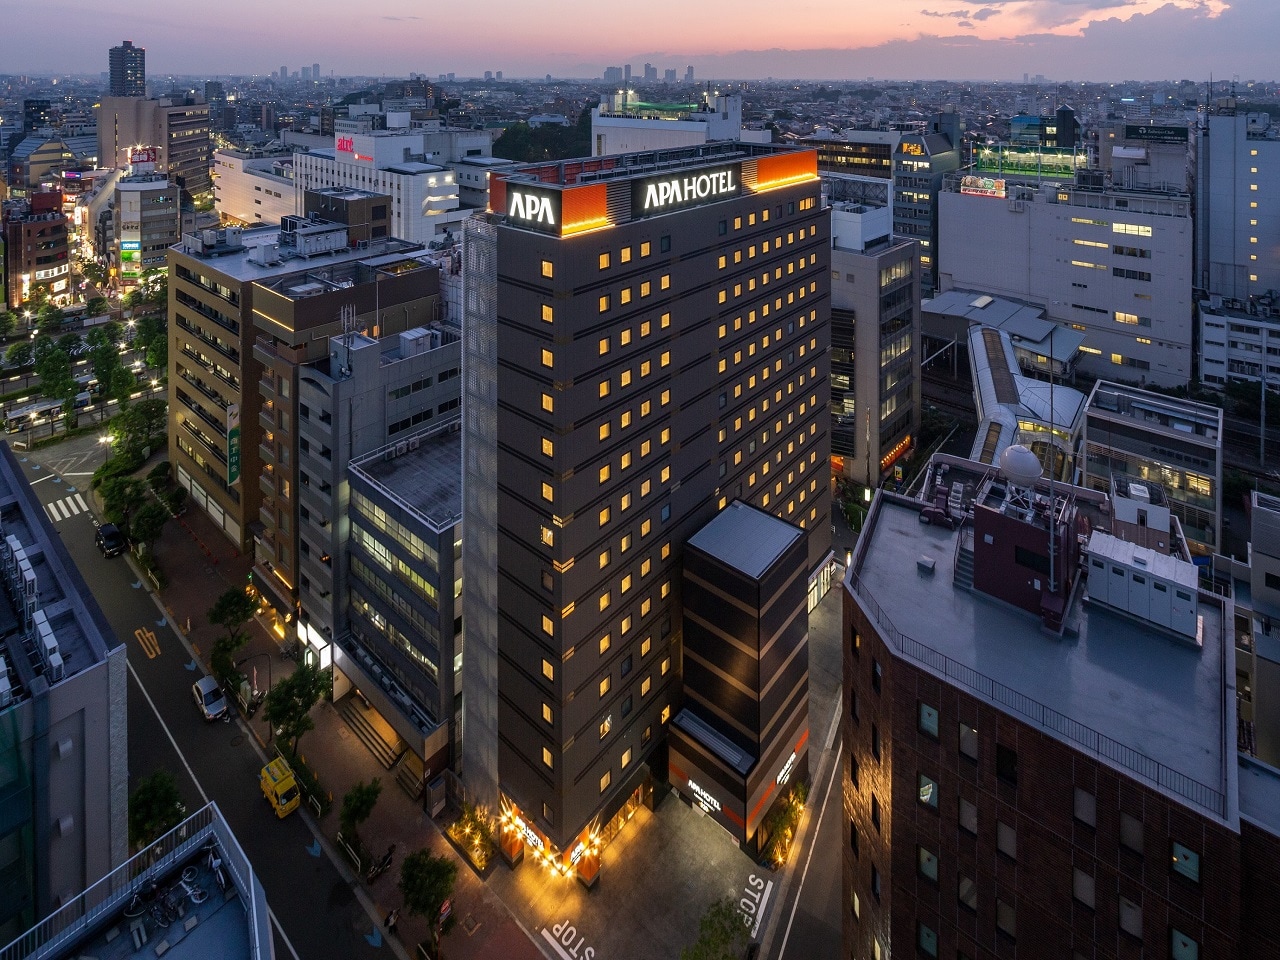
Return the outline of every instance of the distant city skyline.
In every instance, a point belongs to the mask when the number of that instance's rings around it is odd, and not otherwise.
[[[782,19],[768,0],[743,0],[731,8],[694,12],[672,0],[654,0],[641,16],[615,22],[606,7],[570,0],[549,7],[498,0],[486,10],[502,28],[480,30],[464,8],[435,9],[427,18],[408,0],[387,0],[375,15],[332,0],[314,0],[302,18],[292,9],[225,0],[206,16],[213,23],[244,25],[239,29],[207,29],[161,0],[105,3],[86,10],[58,0],[49,11],[63,11],[79,27],[73,32],[26,30],[26,22],[14,23],[3,72],[36,74],[105,73],[108,48],[127,38],[147,50],[148,75],[268,75],[288,63],[291,72],[319,60],[327,76],[481,75],[502,70],[506,77],[600,78],[606,66],[651,63],[662,70],[694,65],[697,79],[925,79],[1020,80],[1025,73],[1053,80],[1276,79],[1273,38],[1280,34],[1280,4],[1272,0],[928,0],[911,13],[881,0],[799,0]],[[252,29],[254,42],[246,44],[243,27]]]

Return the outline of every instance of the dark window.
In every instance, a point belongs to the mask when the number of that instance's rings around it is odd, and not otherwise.
[[[624,677],[630,673],[633,667],[633,659],[632,655],[628,654],[621,663],[621,676]]]
[[[621,706],[621,715],[624,717],[628,716],[632,709],[632,698],[629,694],[624,700]]]
[[[958,724],[959,738],[959,752],[964,756],[972,760],[976,761],[978,757],[978,740],[976,728],[962,722]]]
[[[718,223],[718,235],[723,236],[727,235],[728,229],[727,220],[720,220]]]
[[[938,862],[936,854],[921,846],[917,846],[917,853],[918,871],[924,877],[935,882],[938,880]]]
[[[850,847],[855,859],[859,857],[859,849],[857,825],[856,821],[850,819]]]
[[[1264,577],[1265,581],[1265,584],[1269,589],[1280,590],[1280,575],[1272,573],[1265,573]]]
[[[1015,546],[1015,562],[1019,565],[1047,576],[1049,572],[1049,562],[1048,557],[1039,554],[1020,546]]]
[[[659,246],[660,253],[665,253],[670,252],[671,246],[671,240],[670,235],[665,235],[660,237]]]
[[[1017,751],[997,743],[996,752],[996,767],[997,775],[1000,779],[1013,786],[1017,786],[1018,760]]]
[[[872,754],[878,762],[881,758],[881,744],[878,726],[872,724]]]
[[[872,686],[875,692],[880,693],[882,688],[882,669],[878,661],[873,659],[872,668]]]
[[[921,954],[930,957],[938,957],[938,942],[937,933],[922,922],[918,924],[918,944]]]
[[[961,797],[958,802],[958,825],[968,833],[976,836],[978,827],[977,805]]]
[[[1123,847],[1140,854],[1144,852],[1143,842],[1144,834],[1142,821],[1132,815],[1122,812],[1120,816],[1120,842]]]
[[[874,897],[879,901],[881,894],[880,874],[874,865],[871,865],[871,890]]]
[[[860,719],[859,700],[857,690],[855,689],[850,691],[850,716],[855,725],[860,724]]]
[[[973,878],[961,875],[958,882],[957,895],[959,903],[971,910],[976,911],[977,907],[977,890],[976,883]]]
[[[873,793],[871,800],[871,820],[874,827],[878,833],[880,830],[880,806],[877,798]]]
[[[541,575],[542,588],[548,591],[553,591],[554,587],[554,581],[551,572],[544,570]]]
[[[860,789],[859,776],[859,767],[856,758],[850,758],[850,777],[851,785],[856,789]]]
[[[1016,913],[1013,905],[997,899],[996,924],[999,931],[1011,938],[1016,937]]]

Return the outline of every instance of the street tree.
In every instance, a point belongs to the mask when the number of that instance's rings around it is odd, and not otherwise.
[[[162,440],[167,426],[167,402],[160,398],[154,397],[137,401],[111,419],[110,426],[114,442],[119,449],[140,455],[143,449],[152,444],[154,440]]]
[[[0,337],[7,337],[13,332],[17,325],[18,315],[8,311],[0,311]]]
[[[82,346],[83,341],[79,333],[73,332],[68,332],[61,335],[58,339],[58,345],[68,357],[74,356],[78,348]]]
[[[214,643],[211,655],[211,669],[219,682],[234,689],[238,686],[237,679],[239,675],[235,665],[235,655],[248,641],[248,633],[242,629],[256,612],[256,602],[242,589],[233,587],[223,592],[206,614],[209,624],[223,627],[227,632],[226,636],[218,638]]]
[[[42,334],[35,339],[33,351],[34,371],[41,379],[40,392],[47,398],[61,400],[68,411],[72,409],[77,386],[71,370],[70,359],[66,353],[52,337]]]
[[[130,841],[139,849],[144,848],[179,824],[185,816],[185,808],[174,777],[169,771],[161,769],[142,779],[129,797],[128,819]]]
[[[343,837],[354,848],[359,849],[361,845],[358,833],[358,827],[371,816],[381,792],[381,780],[375,777],[368,783],[361,781],[354,785],[343,797],[340,814],[340,825]]]
[[[268,693],[264,703],[264,715],[272,728],[278,730],[290,743],[290,751],[296,755],[301,736],[315,727],[310,712],[324,695],[330,683],[328,676],[315,665],[303,663],[299,665],[290,675],[276,683]]]
[[[425,917],[431,924],[433,943],[433,955],[439,957],[439,937],[451,928],[454,922],[452,912],[442,923],[440,917],[445,901],[451,897],[457,879],[458,865],[452,858],[434,855],[424,849],[413,853],[406,857],[402,863],[398,887],[403,899],[404,909],[412,915]]]
[[[28,339],[11,344],[6,350],[4,358],[7,366],[14,368],[21,368],[29,366],[32,362],[33,356],[33,345]]]
[[[743,916],[732,897],[727,896],[709,905],[700,922],[698,940],[692,945],[681,951],[681,960],[742,960],[750,938]]]
[[[143,544],[148,552],[154,543],[161,535],[165,524],[169,518],[169,513],[163,504],[155,500],[149,500],[139,507],[130,519],[130,534],[134,542]]]
[[[87,301],[86,308],[86,315],[92,317],[102,316],[108,312],[109,304],[105,297],[98,296],[94,296]]]
[[[146,489],[144,483],[129,476],[120,475],[111,477],[103,481],[99,488],[103,501],[105,518],[118,526],[128,534],[132,517],[144,503],[146,498]]]
[[[65,320],[65,314],[62,309],[50,303],[45,303],[38,311],[36,321],[38,329],[42,332],[56,333]]]

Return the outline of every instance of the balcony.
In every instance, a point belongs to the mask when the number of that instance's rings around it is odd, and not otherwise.
[[[258,449],[259,457],[264,465],[274,466],[276,460],[274,450],[270,444],[264,442],[259,444]]]
[[[264,469],[259,473],[258,480],[258,487],[265,497],[272,498],[277,494],[274,481],[274,471]]]

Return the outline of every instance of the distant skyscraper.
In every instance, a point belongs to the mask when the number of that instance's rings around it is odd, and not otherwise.
[[[301,67],[301,80],[304,82],[309,82],[311,78],[311,69],[308,65]]]
[[[321,77],[320,66],[317,62],[312,65],[312,79],[318,82]]]
[[[121,45],[110,49],[109,54],[109,94],[114,97],[145,97],[145,48],[135,47],[131,40],[124,40]]]
[[[664,70],[664,82],[669,83],[675,83],[677,79],[677,74],[676,69],[672,68]]]
[[[694,79],[694,69],[692,65],[688,65],[686,70],[685,77],[685,83],[692,83]]]
[[[656,82],[658,75],[657,68],[650,63],[646,63],[644,66],[644,80],[647,82]]]
[[[288,78],[288,71],[287,66],[281,65],[279,72],[279,78],[282,82]]]

